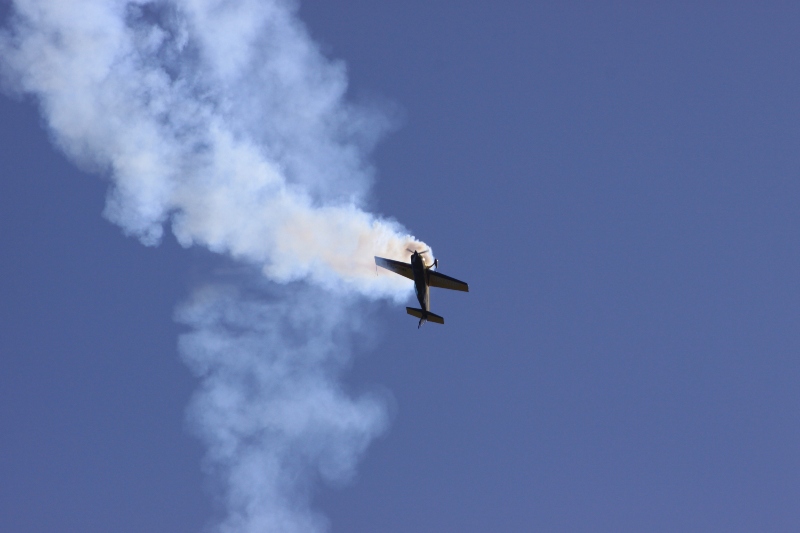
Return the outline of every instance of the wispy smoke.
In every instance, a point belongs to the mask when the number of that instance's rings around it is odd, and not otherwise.
[[[180,339],[183,358],[202,382],[202,390],[195,396],[191,411],[193,425],[209,447],[207,465],[222,485],[228,515],[219,529],[224,532],[323,531],[326,521],[309,509],[310,484],[319,476],[336,483],[349,478],[358,458],[370,441],[384,429],[387,414],[380,397],[365,395],[353,400],[340,386],[338,376],[349,361],[349,347],[362,324],[355,302],[334,298],[308,286],[273,288],[286,296],[269,302],[255,297],[243,298],[240,288],[215,286],[199,290],[193,299],[179,310],[178,319],[196,330]]]
[[[324,58],[297,18],[295,2],[280,0],[166,0],[153,2],[113,0],[14,0],[11,22],[0,35],[0,66],[7,91],[35,96],[55,143],[81,167],[108,177],[112,185],[104,215],[149,246],[159,243],[167,226],[184,246],[201,245],[259,268],[268,280],[289,284],[271,295],[245,298],[234,288],[203,289],[179,311],[179,319],[195,329],[181,341],[182,356],[202,380],[191,411],[195,428],[209,446],[208,464],[222,482],[229,515],[220,527],[225,531],[317,531],[325,522],[308,510],[307,485],[318,475],[334,480],[347,476],[364,447],[386,424],[382,404],[374,398],[351,399],[338,385],[337,376],[349,354],[346,345],[358,312],[345,294],[404,299],[411,283],[398,276],[376,276],[372,256],[405,257],[405,248],[426,248],[397,223],[361,209],[373,175],[365,156],[391,123],[382,112],[348,104],[345,65]]]

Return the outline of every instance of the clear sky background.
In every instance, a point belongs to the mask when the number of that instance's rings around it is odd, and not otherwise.
[[[393,397],[391,426],[370,447],[353,482],[341,488],[318,484],[313,506],[328,517],[333,532],[640,531],[800,531],[800,282],[800,33],[800,7],[789,3],[685,4],[476,2],[350,2],[303,2],[299,14],[327,55],[347,61],[353,99],[384,99],[397,104],[404,121],[376,150],[373,210],[396,218],[435,249],[442,272],[470,282],[470,294],[432,290],[432,307],[448,324],[417,326],[399,305],[380,305],[374,321],[376,335],[365,342],[346,378],[353,389],[386,388]],[[221,261],[200,250],[184,250],[169,236],[159,248],[146,248],[101,217],[108,183],[78,170],[52,148],[33,103],[1,99],[0,110],[0,530],[22,533],[48,531],[197,532],[215,516],[202,466],[203,446],[186,430],[185,409],[197,383],[178,357],[175,308]]]

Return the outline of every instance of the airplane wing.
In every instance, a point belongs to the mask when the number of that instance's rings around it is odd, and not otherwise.
[[[376,265],[396,273],[400,275],[413,280],[414,278],[412,268],[410,264],[398,261],[383,258],[375,256],[375,261]]]
[[[454,290],[469,292],[468,284],[454,278],[441,274],[438,272],[429,270],[429,286]]]

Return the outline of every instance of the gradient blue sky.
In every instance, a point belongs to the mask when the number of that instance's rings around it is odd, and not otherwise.
[[[355,480],[346,487],[319,486],[314,506],[330,518],[332,532],[639,531],[800,531],[800,210],[800,6],[788,3],[684,4],[478,2],[352,2],[301,4],[300,15],[328,55],[348,62],[353,99],[389,99],[402,109],[403,125],[377,148],[374,210],[397,218],[435,249],[443,272],[470,282],[471,294],[433,292],[432,307],[448,324],[421,328],[396,305],[380,306],[376,337],[367,343],[346,379],[355,388],[386,387],[394,397],[392,427],[368,449]],[[52,148],[33,103],[1,99],[0,110],[0,529],[22,533],[46,531],[199,532],[215,515],[201,469],[202,445],[186,431],[184,412],[196,383],[178,357],[174,308],[219,262],[204,251],[182,249],[169,238],[157,249],[144,247],[101,218],[107,183],[77,170]]]

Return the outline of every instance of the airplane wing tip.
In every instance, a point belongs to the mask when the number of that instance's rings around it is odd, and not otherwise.
[[[469,292],[469,287],[467,283],[437,272],[432,272],[430,276],[430,286],[465,292]]]
[[[402,262],[374,256],[376,265],[400,275],[413,280],[413,273],[410,265]]]

